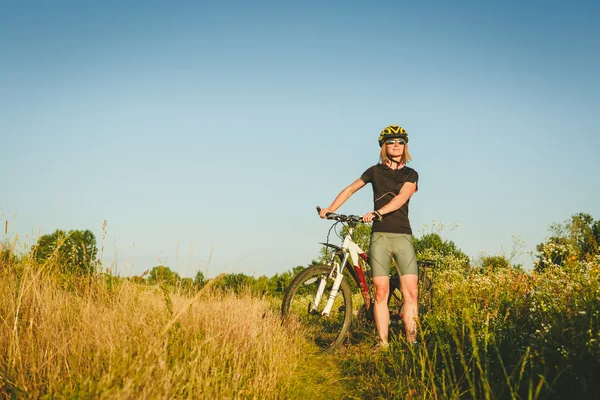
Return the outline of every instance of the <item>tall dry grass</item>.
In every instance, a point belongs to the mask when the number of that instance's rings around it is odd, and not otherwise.
[[[209,286],[193,296],[175,292],[166,287],[148,286],[109,276],[76,277],[57,274],[52,265],[41,265],[27,258],[0,266],[0,398],[108,398],[112,399],[197,398],[217,399],[336,398],[340,384],[334,368],[310,367],[315,359],[308,360],[303,352],[304,344],[299,328],[291,326],[282,327],[278,314],[268,302],[248,295],[235,295],[212,291]],[[323,384],[324,391],[310,391],[311,383]]]

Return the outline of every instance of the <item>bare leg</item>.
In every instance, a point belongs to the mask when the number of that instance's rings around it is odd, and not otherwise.
[[[374,314],[376,325],[381,342],[388,342],[389,318],[388,302],[389,290],[389,276],[382,276],[380,277],[374,277],[373,280],[375,291]]]
[[[403,318],[406,331],[406,339],[408,343],[416,343],[417,339],[417,329],[418,307],[418,275],[403,275],[401,278],[402,293],[404,301]]]

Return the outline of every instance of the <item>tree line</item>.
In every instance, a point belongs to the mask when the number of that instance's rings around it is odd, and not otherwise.
[[[101,261],[97,259],[98,250],[95,235],[89,230],[56,231],[42,236],[27,254],[17,255],[14,250],[14,244],[6,243],[0,244],[0,268],[20,257],[31,257],[40,264],[47,263],[54,265],[58,274],[89,275],[103,273]],[[536,247],[534,271],[540,272],[551,266],[568,266],[590,261],[599,254],[600,242],[600,221],[585,213],[579,213],[573,215],[563,223],[552,224],[549,229],[551,235]],[[438,268],[460,268],[470,272],[474,269],[486,270],[504,268],[523,268],[513,262],[514,254],[509,255],[503,254],[482,256],[479,260],[471,260],[453,241],[444,239],[439,233],[429,233],[419,237],[413,237],[414,245],[419,259],[436,259]],[[289,270],[269,277],[263,276],[256,277],[238,273],[225,274],[211,284],[216,288],[235,291],[249,290],[258,295],[281,295],[296,274],[306,266],[296,266]],[[209,282],[202,271],[198,271],[194,278],[183,278],[176,272],[164,265],[157,265],[142,275],[127,278],[139,283],[165,285],[191,291],[200,289]],[[370,225],[359,225],[355,231],[355,241],[363,248],[367,248],[370,235]],[[325,261],[326,253],[324,248],[309,265]],[[346,233],[342,229],[341,236]]]

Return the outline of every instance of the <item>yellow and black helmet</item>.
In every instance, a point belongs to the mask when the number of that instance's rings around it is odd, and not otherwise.
[[[384,144],[386,140],[394,138],[403,138],[408,144],[408,135],[405,129],[397,125],[390,125],[383,130],[380,134],[378,140],[380,147]]]

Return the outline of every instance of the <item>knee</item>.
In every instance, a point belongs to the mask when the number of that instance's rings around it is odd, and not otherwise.
[[[387,301],[389,294],[389,288],[381,287],[375,287],[375,301],[378,303],[387,302]]]
[[[406,302],[417,302],[418,296],[418,289],[416,288],[412,288],[408,290],[403,290],[403,296]]]

